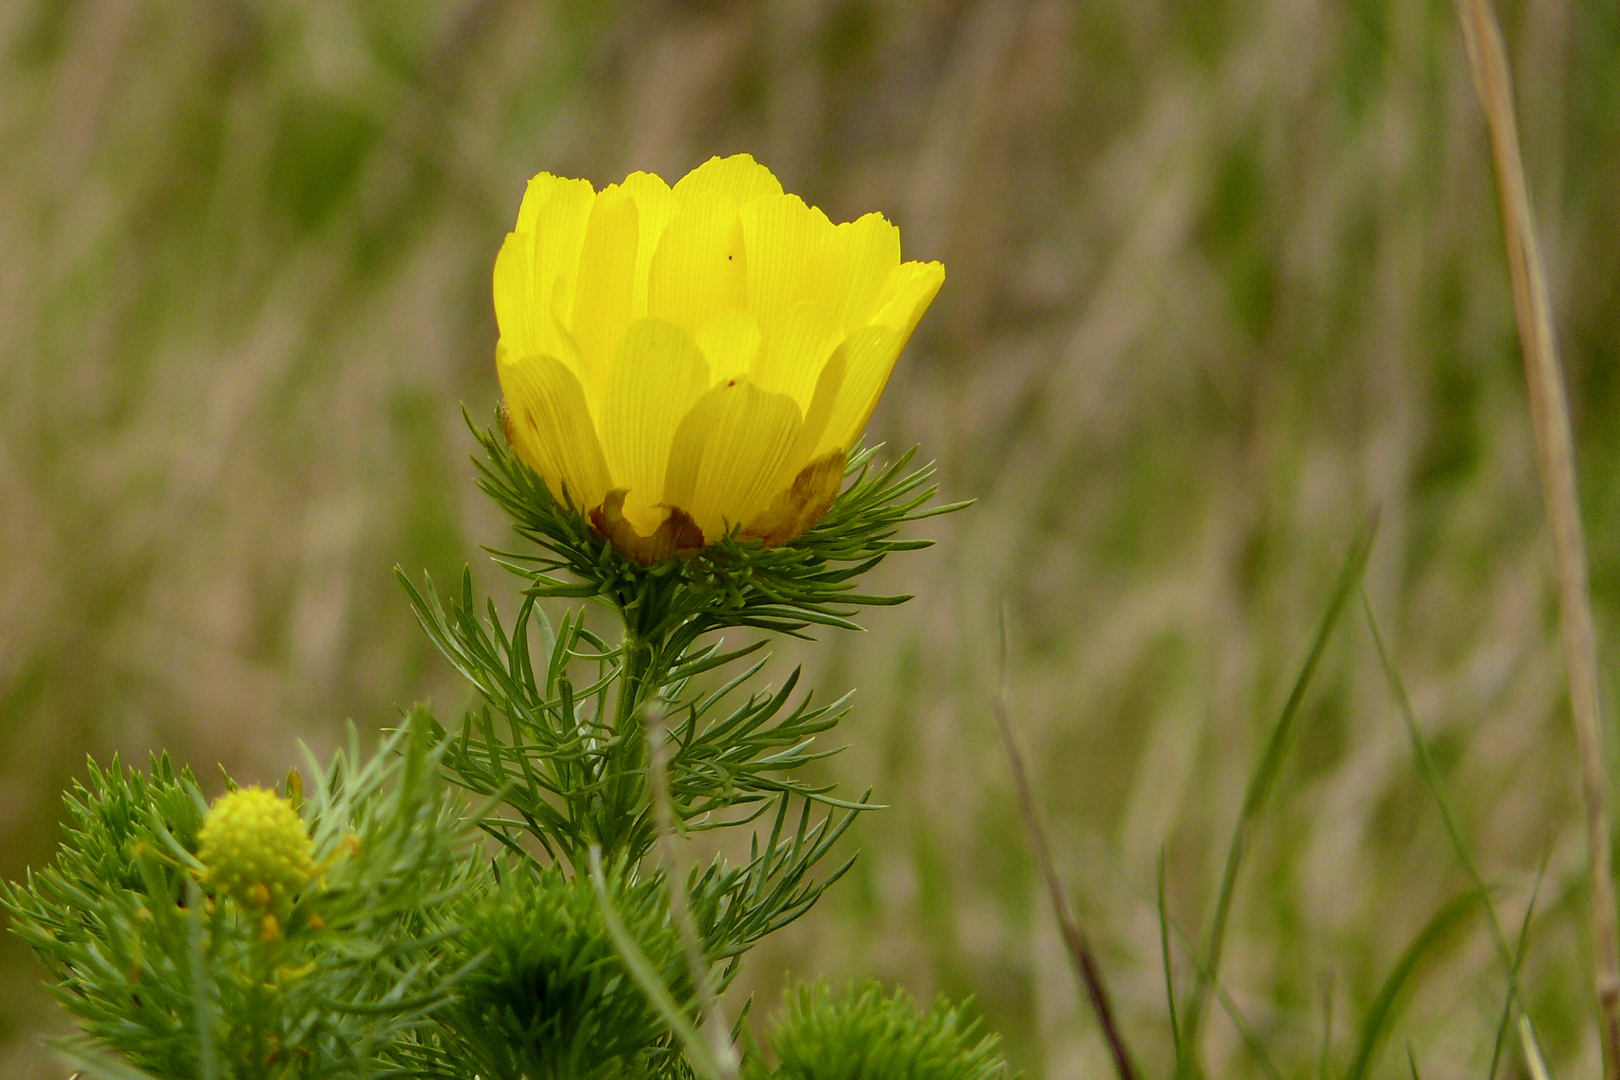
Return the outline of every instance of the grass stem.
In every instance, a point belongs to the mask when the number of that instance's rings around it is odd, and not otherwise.
[[[1006,614],[1003,608],[1000,626],[1000,685],[994,711],[1013,777],[1022,815],[1028,830],[1036,860],[1045,882],[1071,961],[1100,1025],[1114,1064],[1118,1080],[1135,1080],[1135,1071],[1092,948],[1073,908],[1054,862],[1044,822],[1036,806],[1027,770],[1015,738],[1010,718],[1011,694],[1008,672],[1008,639]]]
[[[1544,273],[1535,235],[1513,103],[1510,75],[1501,33],[1489,0],[1457,0],[1465,43],[1489,134],[1542,487],[1555,556],[1562,642],[1569,685],[1571,712],[1579,749],[1589,863],[1589,908],[1605,1079],[1620,1080],[1620,941],[1617,937],[1613,873],[1602,754],[1596,650],[1576,483],[1571,429]]]
[[[1287,700],[1268,737],[1262,756],[1249,780],[1227,852],[1202,965],[1183,1015],[1182,1041],[1185,1052],[1177,1061],[1176,1076],[1182,1080],[1196,1072],[1198,1039],[1208,988],[1218,979],[1227,928],[1238,875],[1253,832],[1266,805],[1292,741],[1307,691],[1345,607],[1360,586],[1377,528],[1377,514],[1372,515],[1354,540],[1338,577],[1335,590],[1320,621],[1310,649],[1293,684]]]
[[[690,908],[679,863],[674,816],[668,781],[669,738],[662,711],[653,707],[646,710],[646,734],[649,745],[649,777],[653,809],[659,833],[660,854],[669,891],[671,917],[678,931],[700,1009],[702,1029],[709,1042],[710,1052],[720,1071],[720,1080],[736,1080],[739,1062],[711,978]]]

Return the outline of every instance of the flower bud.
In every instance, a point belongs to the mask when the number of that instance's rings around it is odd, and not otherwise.
[[[213,886],[218,895],[231,897],[242,907],[261,911],[285,905],[314,876],[312,843],[299,815],[289,801],[268,790],[254,786],[227,793],[211,805],[199,833],[199,858],[205,868],[204,882]]]

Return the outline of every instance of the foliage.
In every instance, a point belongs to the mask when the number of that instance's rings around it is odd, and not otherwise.
[[[450,947],[454,958],[470,964],[483,957],[440,1018],[441,1035],[455,1076],[528,1077],[532,1080],[606,1080],[666,1073],[672,1068],[670,1033],[652,1004],[630,978],[606,928],[603,914],[587,880],[565,876],[558,867],[536,867],[512,859],[491,893],[464,900],[457,915],[461,929]],[[633,879],[621,863],[610,884],[615,908],[662,979],[688,1005],[693,998],[679,943],[668,921],[667,891],[659,878]]]
[[[812,741],[843,716],[844,701],[811,709],[808,695],[792,704],[800,673],[795,669],[775,692],[755,692],[726,707],[765,664],[761,658],[717,687],[698,689],[692,679],[759,650],[762,642],[727,652],[720,643],[678,658],[673,670],[643,669],[640,681],[627,680],[626,668],[637,663],[631,642],[612,650],[586,628],[581,613],[566,613],[555,631],[529,594],[508,633],[491,601],[480,620],[469,574],[463,576],[461,596],[447,604],[406,584],[425,630],[480,693],[444,760],[459,782],[478,794],[502,797],[518,820],[487,819],[484,825],[511,846],[515,832],[524,832],[578,869],[590,844],[639,859],[654,842],[645,773],[644,707],[650,704],[671,727],[670,794],[679,820],[699,830],[738,822],[723,811],[792,798],[850,809],[858,808],[794,777],[793,772],[828,752],[811,750]],[[570,673],[571,662],[585,660],[593,670],[582,687]],[[531,658],[531,633],[538,630],[544,663],[538,672]]]
[[[684,989],[675,1008],[690,1008],[693,972],[682,973],[668,934],[650,936],[649,887],[666,890],[667,867],[640,879],[633,873],[658,843],[648,755],[649,724],[663,725],[668,739],[665,791],[677,825],[687,833],[770,822],[751,838],[748,860],[736,866],[721,858],[691,872],[683,886],[702,938],[702,961],[728,980],[746,949],[803,914],[850,867],[847,859],[818,881],[810,875],[868,801],[846,801],[796,775],[804,766],[833,752],[812,747],[845,713],[844,699],[813,708],[795,669],[778,688],[751,689],[764,666],[760,640],[735,649],[702,637],[723,629],[754,628],[797,634],[812,625],[847,627],[855,606],[903,601],[853,592],[855,578],[891,553],[924,544],[894,538],[901,524],[955,507],[929,509],[928,468],[905,472],[909,454],[893,465],[872,470],[870,450],[853,458],[850,481],[821,525],[781,548],[728,538],[695,556],[642,567],[591,530],[490,432],[477,432],[486,452],[480,481],[539,553],[499,553],[498,560],[526,582],[523,599],[509,629],[491,599],[479,605],[469,572],[448,601],[400,576],[425,632],[477,692],[456,734],[436,726],[448,778],[506,808],[479,821],[509,855],[500,898],[464,938],[491,946],[493,968],[476,973],[449,1019],[455,1033],[448,1043],[483,1076],[616,1076],[627,1070],[676,1067],[671,1033],[625,976],[599,921],[589,921],[579,883],[593,854],[603,852],[617,869],[611,904],[624,920],[631,950],[647,955],[653,979]],[[626,630],[616,646],[587,629],[583,611],[567,611],[555,627],[538,605],[543,598],[598,599],[620,616]],[[545,853],[549,866],[530,858],[532,846]]]
[[[90,765],[89,780],[65,797],[71,823],[55,864],[0,892],[16,932],[45,960],[58,980],[57,995],[95,1042],[122,1055],[133,1065],[170,1080],[197,1078],[332,1078],[376,1076],[385,1057],[421,1058],[414,1044],[429,1016],[446,1001],[460,977],[440,948],[444,912],[471,882],[461,843],[467,831],[458,802],[435,778],[438,750],[426,744],[424,726],[414,721],[366,761],[355,742],[319,771],[300,808],[314,845],[319,878],[294,898],[284,921],[210,892],[196,851],[205,803],[193,775],[157,756],[147,777],[115,761],[106,770]],[[299,796],[302,779],[293,779],[288,794]]]
[[[801,673],[793,670],[778,689],[740,692],[762,672],[761,641],[728,651],[722,641],[700,644],[701,636],[725,628],[762,627],[796,634],[812,624],[846,626],[851,605],[904,600],[853,593],[853,578],[892,552],[923,545],[893,536],[901,524],[955,507],[926,509],[928,468],[904,472],[910,453],[883,469],[871,469],[871,451],[855,456],[850,482],[819,527],[780,549],[728,538],[695,558],[642,567],[597,536],[491,433],[479,432],[488,460],[480,464],[484,488],[514,516],[514,529],[540,546],[542,554],[502,554],[501,561],[529,584],[509,631],[491,600],[478,607],[469,573],[449,602],[401,577],[424,630],[479,694],[443,759],[452,778],[477,794],[501,800],[513,816],[487,816],[480,824],[514,853],[525,836],[580,873],[591,847],[633,862],[645,858],[656,840],[646,758],[648,721],[669,725],[668,793],[676,818],[688,832],[748,824],[774,809],[763,847],[756,835],[747,864],[734,868],[719,860],[691,881],[693,901],[721,957],[735,958],[754,942],[800,916],[848,866],[847,861],[819,883],[808,875],[868,801],[845,801],[794,774],[830,752],[812,745],[844,715],[844,700],[813,708],[808,694],[794,700]],[[600,599],[624,618],[625,639],[612,647],[585,627],[583,613],[568,611],[555,629],[538,606],[539,598],[581,596]],[[751,662],[716,686],[702,678],[748,658]],[[585,581],[567,584],[553,575],[564,568]]]
[[[769,1035],[769,1044],[778,1061],[772,1070],[755,1060],[751,1071],[754,1078],[777,1080],[989,1080],[1006,1074],[997,1035],[980,1035],[978,1021],[967,1019],[961,1010],[942,999],[921,1012],[903,990],[887,994],[875,983],[849,987],[836,1001],[824,983],[800,986],[785,1016],[778,1020]]]
[[[890,553],[921,545],[894,538],[901,524],[929,514],[928,470],[870,469],[867,451],[824,524],[780,549],[728,539],[698,558],[641,568],[592,535],[487,433],[486,485],[543,553],[501,556],[526,585],[510,631],[489,599],[480,618],[469,573],[450,602],[405,583],[420,623],[478,695],[453,734],[421,706],[366,764],[354,743],[322,770],[307,798],[296,770],[282,792],[231,788],[208,808],[193,777],[156,758],[149,778],[115,763],[68,797],[72,825],[56,864],[2,894],[20,935],[48,962],[89,1041],[65,1050],[92,1077],[127,1077],[131,1068],[178,1080],[330,1080],[401,1075],[483,1080],[611,1080],[717,1074],[719,1060],[694,1034],[749,947],[804,914],[852,862],[812,876],[868,800],[846,801],[801,777],[803,767],[831,753],[812,744],[845,714],[844,700],[813,707],[795,669],[778,688],[758,687],[763,641],[732,649],[703,635],[733,627],[798,633],[811,625],[846,626],[854,605],[903,600],[853,593],[853,579]],[[683,875],[659,834],[659,820],[689,832],[757,825],[745,861],[718,858]],[[624,639],[610,646],[570,610],[555,629],[537,604],[546,596],[596,597],[624,619]],[[904,1043],[935,1064],[951,1053],[955,1014],[935,1010]],[[473,815],[452,794],[459,786],[486,800]],[[667,738],[654,771],[649,749],[656,723]],[[578,572],[581,584],[563,584],[551,571]],[[987,1051],[962,1047],[969,1067]],[[480,846],[474,824],[499,844]]]

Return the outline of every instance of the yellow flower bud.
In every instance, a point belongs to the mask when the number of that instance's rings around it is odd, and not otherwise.
[[[541,174],[532,180],[494,268],[494,299],[500,334],[496,355],[508,442],[557,497],[587,514],[596,530],[643,564],[700,548],[733,531],[772,544],[786,543],[815,524],[838,493],[847,454],[863,430],[905,342],[944,280],[940,263],[901,262],[898,230],[877,213],[840,226],[781,187],[774,175],[747,155],[712,159],[670,187],[657,176],[637,172],[597,193],[588,182]]]
[[[314,873],[312,843],[301,819],[291,803],[271,791],[253,786],[228,793],[216,800],[209,809],[200,831],[198,856],[205,868],[205,880],[220,895],[232,897],[242,907],[259,910],[282,906],[308,883]]]

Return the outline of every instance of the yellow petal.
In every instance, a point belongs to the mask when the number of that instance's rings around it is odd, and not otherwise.
[[[497,257],[493,275],[493,298],[500,338],[512,355],[527,355],[540,351],[540,337],[536,329],[535,290],[533,278],[534,264],[534,235],[529,232],[508,233]]]
[[[518,227],[508,236],[496,261],[494,280],[495,307],[502,337],[510,355],[518,357],[541,353],[558,356],[562,351],[556,336],[558,315],[569,316],[571,309],[559,309],[553,304],[561,286],[570,289],[586,224],[595,196],[588,181],[566,180],[543,173],[530,181],[519,215]]]
[[[739,154],[724,158],[713,157],[690,172],[674,185],[673,192],[677,201],[683,205],[691,199],[705,195],[726,195],[740,205],[758,197],[783,194],[780,182],[767,168],[759,164],[749,154]]]
[[[791,480],[778,491],[767,510],[748,524],[743,531],[744,536],[762,540],[766,546],[776,546],[790,541],[812,528],[825,514],[835,500],[844,480],[847,455],[840,451],[835,451],[807,465],[792,476]]]
[[[615,547],[643,566],[651,565],[675,555],[692,556],[704,546],[703,532],[686,513],[676,508],[649,534],[643,534],[623,514],[626,493],[622,488],[608,492],[601,507],[592,510],[589,515],[591,523],[597,532],[608,539]]]
[[[896,267],[883,291],[883,301],[870,321],[898,329],[908,339],[945,280],[944,266],[938,262],[907,262]]]
[[[515,232],[534,231],[543,207],[555,197],[561,195],[566,199],[574,199],[591,190],[591,186],[587,180],[557,177],[545,171],[530,179],[521,203]]]
[[[513,359],[504,349],[497,348],[497,373],[507,405],[509,436],[522,459],[542,477],[558,501],[584,511],[599,506],[609,487],[609,474],[580,383],[571,370],[555,358],[541,355]]]
[[[710,319],[698,334],[697,343],[708,363],[711,383],[718,383],[743,377],[749,373],[762,350],[764,339],[756,319],[748,311],[726,310]]]
[[[886,291],[890,297],[869,326],[857,329],[844,345],[846,368],[844,383],[826,429],[818,445],[818,454],[834,449],[849,450],[867,424],[899,354],[944,279],[943,267],[938,263],[909,263],[898,266]]]
[[[536,327],[542,344],[539,354],[554,357],[567,367],[581,382],[582,390],[585,367],[578,348],[571,333],[554,317],[536,319],[540,325]],[[596,405],[587,394],[587,401],[594,417]]]
[[[830,451],[844,452],[848,447],[823,447],[822,442],[842,395],[847,369],[847,345],[841,343],[826,364],[817,380],[814,392],[793,449],[790,453],[779,485],[787,485],[819,454],[824,456]]]
[[[665,228],[649,268],[647,316],[674,321],[696,336],[707,321],[722,310],[747,308],[746,261],[736,203],[729,196],[704,194],[693,197]]]
[[[508,444],[522,461],[545,481],[554,498],[559,497],[562,489],[561,476],[550,442],[542,439],[538,423],[518,422],[517,413],[523,405],[513,390],[520,377],[510,373],[515,363],[504,341],[498,341],[496,347],[496,363],[498,380],[502,389],[501,419]]]
[[[897,331],[883,326],[872,326],[859,329],[847,339],[842,348],[846,364],[843,381],[835,403],[814,453],[818,455],[834,450],[849,450],[868,422],[905,340]]]
[[[643,172],[629,174],[621,186],[636,202],[639,222],[639,239],[631,308],[632,318],[646,317],[648,279],[651,263],[664,230],[677,209],[670,189],[663,179],[654,174]]]
[[[577,271],[579,254],[595,195],[589,182],[582,180],[559,181],[542,174],[533,181],[520,213],[517,232],[532,232],[535,238],[533,244],[533,284],[536,298],[547,305],[551,303],[561,283],[571,283]],[[556,314],[564,318],[572,311],[571,296],[563,296],[563,306],[556,309]]]
[[[866,214],[856,221],[835,226],[825,242],[812,252],[805,268],[803,296],[824,306],[846,332],[866,322],[877,308],[881,293],[900,262],[899,231],[879,214]]]
[[[639,243],[638,203],[623,189],[612,185],[596,196],[583,240],[570,327],[584,366],[583,380],[589,396],[599,401],[609,368],[630,322],[634,275]]]
[[[757,519],[768,509],[801,425],[799,409],[790,397],[761,390],[745,379],[719,383],[698,400],[676,430],[665,485],[665,501],[690,513],[708,541],[714,542],[732,528]]]
[[[819,306],[809,303],[800,303],[791,309],[773,334],[767,338],[765,348],[753,365],[750,379],[763,389],[788,394],[804,410],[808,410],[817,380],[831,355],[841,342],[843,335],[834,320]]]
[[[601,415],[602,444],[614,488],[627,490],[621,513],[644,536],[652,536],[666,515],[659,507],[677,425],[709,386],[709,368],[694,342],[678,325],[649,318],[631,323],[608,377]]]
[[[767,333],[772,332],[791,307],[801,299],[804,270],[810,254],[830,242],[835,229],[819,209],[809,207],[796,194],[762,197],[739,209],[748,261],[748,301]]]
[[[534,251],[537,242],[533,233],[509,233],[496,261],[493,286],[494,300],[501,343],[509,356],[518,357],[540,354],[554,356],[578,372],[581,368],[573,338],[557,320],[552,305],[543,301],[535,283],[536,267]]]

